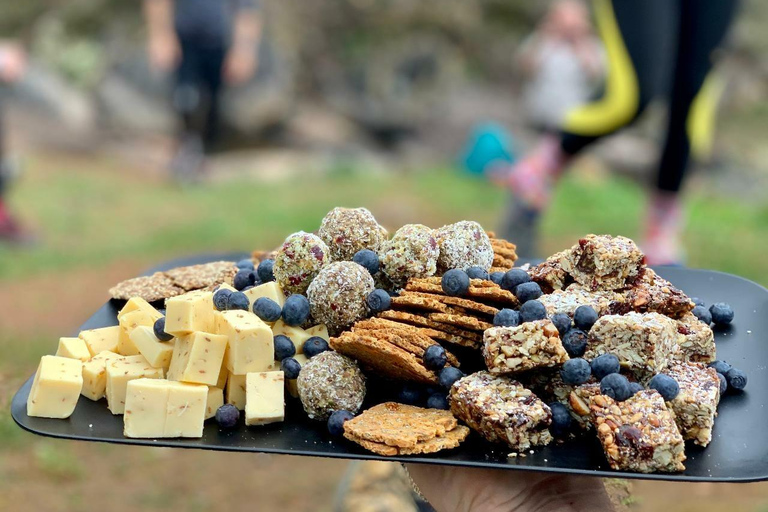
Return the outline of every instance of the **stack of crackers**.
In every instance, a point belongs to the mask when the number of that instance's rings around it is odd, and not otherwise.
[[[237,269],[234,262],[228,261],[219,261],[196,265],[179,267],[163,272],[157,272],[149,276],[138,277],[121,282],[109,290],[110,295],[115,299],[127,300],[134,297],[140,297],[149,302],[154,302],[186,293],[190,291],[203,289],[210,290],[223,283],[231,284]]]
[[[372,407],[344,424],[344,437],[358,444],[371,452],[384,456],[411,455],[434,453],[444,449],[456,448],[467,436],[470,428],[460,425],[450,411],[434,409],[427,409],[391,402],[387,402]]]
[[[496,238],[494,233],[489,231],[488,234],[494,254],[492,265],[490,272],[505,272],[514,267],[515,262],[518,258],[516,251],[516,245],[506,240],[502,239]]]

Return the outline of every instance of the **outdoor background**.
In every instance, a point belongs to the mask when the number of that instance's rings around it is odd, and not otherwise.
[[[227,147],[215,156],[205,184],[182,188],[169,182],[165,167],[174,120],[166,108],[166,81],[148,72],[137,0],[28,0],[0,4],[0,37],[20,38],[32,56],[28,74],[13,91],[3,90],[9,146],[22,162],[23,173],[10,192],[10,205],[39,238],[32,247],[0,248],[0,510],[68,510],[332,510],[333,495],[346,463],[339,461],[116,446],[42,439],[20,431],[9,416],[10,397],[34,370],[41,355],[55,352],[58,337],[72,334],[108,298],[107,288],[165,260],[193,254],[274,248],[291,231],[316,229],[322,216],[334,206],[366,206],[389,229],[414,221],[435,227],[470,218],[493,230],[498,224],[506,195],[482,179],[462,174],[453,163],[470,128],[477,122],[496,121],[511,130],[523,150],[533,137],[520,118],[518,75],[511,55],[542,14],[541,4],[496,0],[318,0],[299,2],[265,1],[266,37],[257,79],[226,97]],[[686,208],[691,222],[684,237],[689,266],[730,271],[768,286],[768,142],[768,3],[746,0],[721,67],[726,82],[713,160],[699,167],[688,184]],[[544,221],[545,254],[562,249],[587,232],[638,236],[643,204],[643,183],[654,161],[664,110],[652,109],[640,125],[602,144],[581,159],[556,192],[555,206]],[[631,483],[611,481],[616,499],[634,510],[768,512],[768,484],[739,485]]]

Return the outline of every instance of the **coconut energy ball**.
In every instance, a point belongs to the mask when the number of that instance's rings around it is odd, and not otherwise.
[[[310,304],[311,314],[315,322],[325,324],[330,331],[336,332],[362,318],[367,314],[366,296],[374,290],[374,281],[369,272],[362,266],[353,262],[335,262],[327,265],[319,272],[308,288],[307,294]]]
[[[414,277],[428,277],[435,274],[439,251],[438,243],[431,228],[420,224],[408,224],[396,231],[391,240],[384,244],[380,258],[381,268],[394,285],[401,287],[405,285],[408,279]]]
[[[283,244],[276,253],[274,258],[273,273],[276,280],[285,292],[303,294],[323,266],[329,261],[329,251],[327,245],[316,235],[304,232],[298,232],[288,236]]]
[[[382,242],[386,239],[383,228],[379,225],[370,211],[364,208],[344,208],[338,207],[331,210],[323,219],[317,235],[329,246],[331,261],[351,261],[355,253],[363,249],[369,249],[378,253]]]
[[[492,266],[494,254],[490,240],[484,229],[476,221],[461,221],[435,230],[439,248],[438,268],[443,272],[452,269],[460,269],[465,270],[470,267],[477,266],[487,270]]]
[[[366,390],[364,375],[355,362],[351,359],[336,352],[330,351],[325,351],[313,357],[303,365],[297,380],[297,385],[300,399],[306,413],[311,419],[320,420],[326,420],[335,410],[346,410],[356,414],[359,410],[365,397]]]

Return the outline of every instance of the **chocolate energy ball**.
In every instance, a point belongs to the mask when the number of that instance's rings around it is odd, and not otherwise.
[[[325,324],[331,332],[336,332],[362,318],[367,314],[366,296],[374,290],[374,281],[369,272],[359,264],[352,262],[335,262],[327,265],[321,270],[309,286],[307,294],[310,304],[311,314],[315,322]]]
[[[486,232],[476,221],[461,221],[435,230],[439,248],[438,269],[442,272],[452,269],[460,269],[465,270],[470,267],[477,266],[487,270],[492,266],[494,254],[490,240]]]
[[[304,409],[309,417],[316,420],[326,420],[336,410],[346,410],[356,414],[359,410],[366,394],[365,378],[355,361],[336,352],[326,351],[315,356],[305,363],[300,372],[297,381],[299,396]]]
[[[391,240],[384,243],[380,259],[381,269],[395,286],[400,287],[404,286],[409,278],[429,277],[435,274],[437,261],[439,254],[439,249],[437,241],[431,228],[420,224],[408,224],[396,231]]]
[[[329,260],[329,250],[326,244],[316,235],[304,232],[298,232],[288,236],[283,244],[278,250],[274,257],[273,273],[276,280],[285,292],[292,294],[296,293],[301,294],[305,293],[310,284],[320,270]]]
[[[386,239],[385,231],[378,223],[370,211],[364,208],[344,208],[338,207],[331,210],[323,219],[317,235],[329,246],[331,261],[351,261],[353,257],[359,250],[368,249],[378,253],[382,242]]]

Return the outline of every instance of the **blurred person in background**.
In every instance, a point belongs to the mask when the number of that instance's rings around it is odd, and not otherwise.
[[[538,220],[549,204],[553,187],[574,156],[593,142],[634,122],[652,100],[662,97],[668,99],[669,109],[665,140],[644,220],[643,248],[650,264],[680,264],[683,260],[681,238],[684,222],[680,198],[680,191],[689,166],[692,137],[697,120],[700,125],[712,126],[700,120],[713,114],[702,110],[712,107],[713,102],[701,98],[708,92],[705,83],[712,66],[713,53],[720,46],[737,10],[737,0],[594,0],[594,11],[608,61],[608,72],[602,95],[594,101],[568,110],[560,123],[557,137],[543,137],[536,149],[514,165],[498,166],[491,170],[492,180],[508,189],[516,200],[507,220],[503,235],[521,241],[522,246],[535,249]]]
[[[153,68],[162,72],[175,72],[175,84],[172,96],[173,107],[179,118],[180,128],[177,141],[178,145],[171,167],[174,177],[181,182],[196,181],[204,171],[205,156],[215,144],[218,132],[220,97],[223,84],[238,85],[247,82],[255,73],[258,63],[258,48],[261,36],[262,23],[258,0],[144,0],[144,11],[147,23],[149,61]]]

